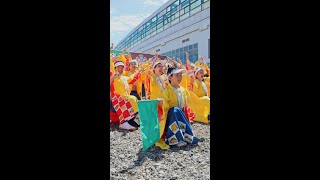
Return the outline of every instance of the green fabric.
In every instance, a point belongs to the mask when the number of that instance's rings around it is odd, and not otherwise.
[[[111,50],[110,49],[110,54],[116,54],[114,55],[119,56],[122,52],[123,51]],[[130,53],[126,52],[124,54],[126,55]]]
[[[158,100],[140,100],[142,101],[138,101],[138,110],[140,118],[140,127],[142,139],[143,149],[143,152],[152,146],[159,140],[160,136],[160,131],[158,119],[158,111],[157,106]]]

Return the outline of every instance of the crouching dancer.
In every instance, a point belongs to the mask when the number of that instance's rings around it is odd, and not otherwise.
[[[122,61],[117,61],[114,65],[115,69],[115,73],[110,77],[111,97],[111,99],[112,105],[117,114],[119,118],[120,124],[119,128],[129,130],[135,130],[139,125],[135,120],[137,113],[138,115],[137,101],[138,101],[136,97],[129,94],[130,91],[129,84],[132,84],[136,82],[140,75],[140,73],[144,71],[144,69],[140,70],[139,72],[132,75],[128,77],[122,76],[122,75],[125,65]]]
[[[182,73],[186,73],[186,70],[173,67],[169,67],[167,73],[168,78],[169,82],[168,86],[162,91],[158,98],[159,101],[158,106],[160,106],[162,110],[162,118],[159,123],[160,129],[160,137],[161,137],[155,145],[159,147],[164,150],[169,149],[171,145],[176,145],[179,147],[184,146],[188,144],[197,144],[199,139],[195,136],[191,126],[184,113],[182,110],[188,100],[189,95],[187,90],[180,86],[179,85],[182,79]]]

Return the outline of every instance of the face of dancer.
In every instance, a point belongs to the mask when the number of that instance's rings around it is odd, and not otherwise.
[[[179,86],[180,82],[181,84],[182,78],[182,72],[174,74],[173,74],[167,78],[170,80],[171,85],[175,87],[175,86]]]
[[[201,70],[197,72],[196,77],[198,80],[202,81],[204,76],[204,72],[205,71]]]
[[[132,63],[130,63],[129,66],[131,72],[134,72],[138,67],[136,63],[134,62]]]
[[[195,76],[194,75],[190,75],[190,76],[192,83],[195,79]]]
[[[124,70],[124,66],[120,65],[115,68],[116,70],[119,74],[119,75],[123,75],[122,74]]]
[[[194,71],[195,67],[193,66],[191,66],[190,69]]]
[[[161,63],[157,65],[154,69],[154,70],[156,76],[160,76],[163,72],[163,67]]]

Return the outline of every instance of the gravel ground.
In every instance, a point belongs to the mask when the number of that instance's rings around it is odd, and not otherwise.
[[[190,145],[180,148],[174,146],[165,152],[159,148],[154,146],[150,148],[145,152],[142,152],[142,144],[140,132],[140,129],[132,132],[121,130],[119,129],[117,124],[110,123],[110,179],[187,179],[210,179],[210,125],[207,125],[195,122],[192,126],[195,134],[201,141],[196,145]]]

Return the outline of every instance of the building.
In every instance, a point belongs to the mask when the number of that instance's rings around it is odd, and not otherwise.
[[[193,62],[197,61],[198,57],[202,55],[208,64],[209,66],[210,64],[210,0],[170,0],[161,7],[136,27],[123,39],[113,48],[117,50],[122,50],[126,47],[128,51],[133,52],[151,54],[155,51],[157,51],[159,55],[163,55],[171,57],[180,58],[184,64],[186,60],[185,53],[187,50],[189,54],[189,59]]]

